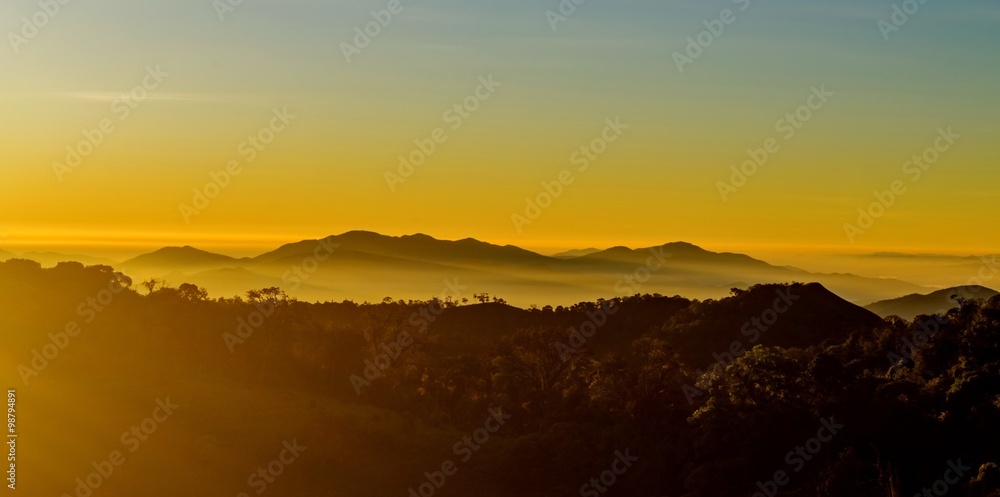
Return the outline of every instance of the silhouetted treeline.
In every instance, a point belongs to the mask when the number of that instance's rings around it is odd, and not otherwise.
[[[605,492],[609,495],[712,497],[736,495],[873,496],[916,495],[943,481],[950,496],[1000,496],[1000,300],[968,301],[944,316],[922,316],[912,323],[897,318],[881,319],[814,284],[759,285],[714,302],[645,294],[557,308],[520,309],[479,297],[474,305],[452,300],[306,303],[288,298],[278,287],[249,291],[246,297],[214,299],[193,285],[138,284],[108,267],[64,263],[47,270],[30,261],[0,262],[0,326],[10,338],[6,360],[28,384],[42,375],[108,376],[180,376],[302,390],[392,410],[425,427],[481,427],[486,409],[500,407],[511,415],[489,461],[490,485],[512,495],[588,495],[587,481],[607,469],[616,451],[627,449],[639,460]]]

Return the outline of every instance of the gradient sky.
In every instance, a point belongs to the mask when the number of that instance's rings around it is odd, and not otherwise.
[[[891,16],[893,1],[753,1],[701,56],[680,74],[671,57],[725,8],[739,9],[732,1],[589,0],[553,32],[545,15],[559,1],[403,0],[404,10],[349,64],[340,50],[386,1],[246,0],[221,22],[211,0],[72,0],[15,54],[7,34],[0,50],[0,212],[0,248],[16,251],[41,248],[105,251],[185,244],[237,253],[359,228],[395,235],[423,232],[441,238],[471,237],[546,251],[589,246],[652,245],[678,239],[726,250],[848,252],[886,250],[962,253],[995,252],[1000,244],[998,217],[987,214],[999,200],[1000,12],[993,1],[929,1],[886,42],[876,23]],[[775,122],[797,107],[821,84],[836,95],[739,190],[724,203],[715,185],[767,138],[776,137]],[[599,136],[606,118],[618,117],[631,127],[521,234],[510,218],[570,164],[574,150]],[[448,141],[404,183],[391,192],[383,175],[438,127],[448,128]],[[186,224],[178,208],[231,159],[244,162],[244,171],[201,213]],[[909,190],[853,245],[842,226],[898,178]],[[950,126],[963,137],[915,184],[901,171],[903,163],[933,144],[938,128]],[[104,118],[117,127],[79,167],[59,181],[51,166]],[[240,143],[269,122],[273,109],[286,107],[298,117],[249,165],[238,152]],[[147,66],[158,66],[171,75],[124,121],[112,110],[112,99],[142,82]],[[491,75],[503,85],[456,131],[443,122],[443,112],[473,93],[480,77]],[[0,4],[0,33],[17,32],[39,8],[35,0],[7,0]]]

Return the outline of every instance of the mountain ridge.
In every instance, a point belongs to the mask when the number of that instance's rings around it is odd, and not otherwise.
[[[824,274],[772,264],[745,254],[710,251],[690,242],[676,241],[657,246],[637,248],[617,246],[569,258],[543,255],[514,245],[499,245],[470,238],[443,240],[421,233],[393,237],[369,231],[354,230],[320,239],[291,242],[255,256],[238,258],[199,249],[191,246],[164,247],[113,266],[137,280],[170,277],[171,282],[186,278],[214,293],[230,293],[241,287],[256,288],[279,285],[300,299],[321,301],[339,297],[376,301],[390,294],[411,298],[423,298],[440,293],[445,281],[461,281],[470,294],[487,291],[527,306],[532,303],[565,304],[637,293],[656,293],[700,299],[722,298],[730,288],[772,283],[817,282],[853,303],[866,303],[933,289],[894,279],[872,278],[850,274]],[[242,273],[248,277],[241,285],[236,277]],[[242,269],[246,272],[218,271],[224,269]]]
[[[967,285],[947,288],[925,294],[915,293],[896,298],[879,301],[870,304],[864,307],[884,318],[895,315],[911,321],[921,315],[931,315],[937,313],[945,313],[949,310],[960,306],[955,297],[962,299],[978,299],[987,300],[999,294],[1000,292],[980,285]]]

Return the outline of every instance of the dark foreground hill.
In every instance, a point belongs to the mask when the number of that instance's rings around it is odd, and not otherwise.
[[[690,365],[700,367],[727,357],[744,353],[757,345],[803,348],[844,342],[852,333],[871,334],[885,325],[882,319],[871,312],[845,301],[818,283],[786,285],[760,285],[745,291],[736,290],[733,297],[689,307],[671,318],[667,327],[667,340],[684,359],[693,361]]]
[[[758,285],[716,301],[643,294],[559,307],[520,309],[499,301],[462,305],[453,299],[415,301],[386,300],[378,304],[297,302],[276,288],[253,289],[240,298],[214,298],[193,284],[137,290],[129,278],[109,268],[66,264],[44,270],[36,263],[16,260],[0,263],[1,382],[16,388],[23,442],[20,483],[32,495],[176,495],[179,484],[186,495],[338,496],[488,496],[619,495],[701,497],[752,495],[851,496],[923,495],[941,479],[949,479],[948,496],[997,497],[1000,453],[1000,298],[964,302],[961,308],[913,323],[879,319],[815,284]]]

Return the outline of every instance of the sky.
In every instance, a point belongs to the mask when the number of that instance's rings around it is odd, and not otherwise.
[[[558,1],[318,0],[237,0],[69,0],[50,16],[37,0],[7,0],[0,4],[0,137],[0,249],[84,251],[97,255],[183,244],[235,254],[261,252],[286,242],[361,229],[392,235],[423,233],[448,240],[470,237],[547,252],[583,247],[650,246],[683,239],[709,248],[758,253],[859,253],[885,251],[971,254],[997,252],[1000,223],[987,212],[998,203],[1000,107],[1000,12],[993,1],[928,1],[903,19],[890,0],[807,1],[753,0],[682,1],[588,0],[571,12]],[[400,156],[419,159],[420,165],[400,167]],[[741,164],[754,174],[732,177]],[[859,208],[877,216],[860,220]],[[910,160],[924,155],[923,168]]]

